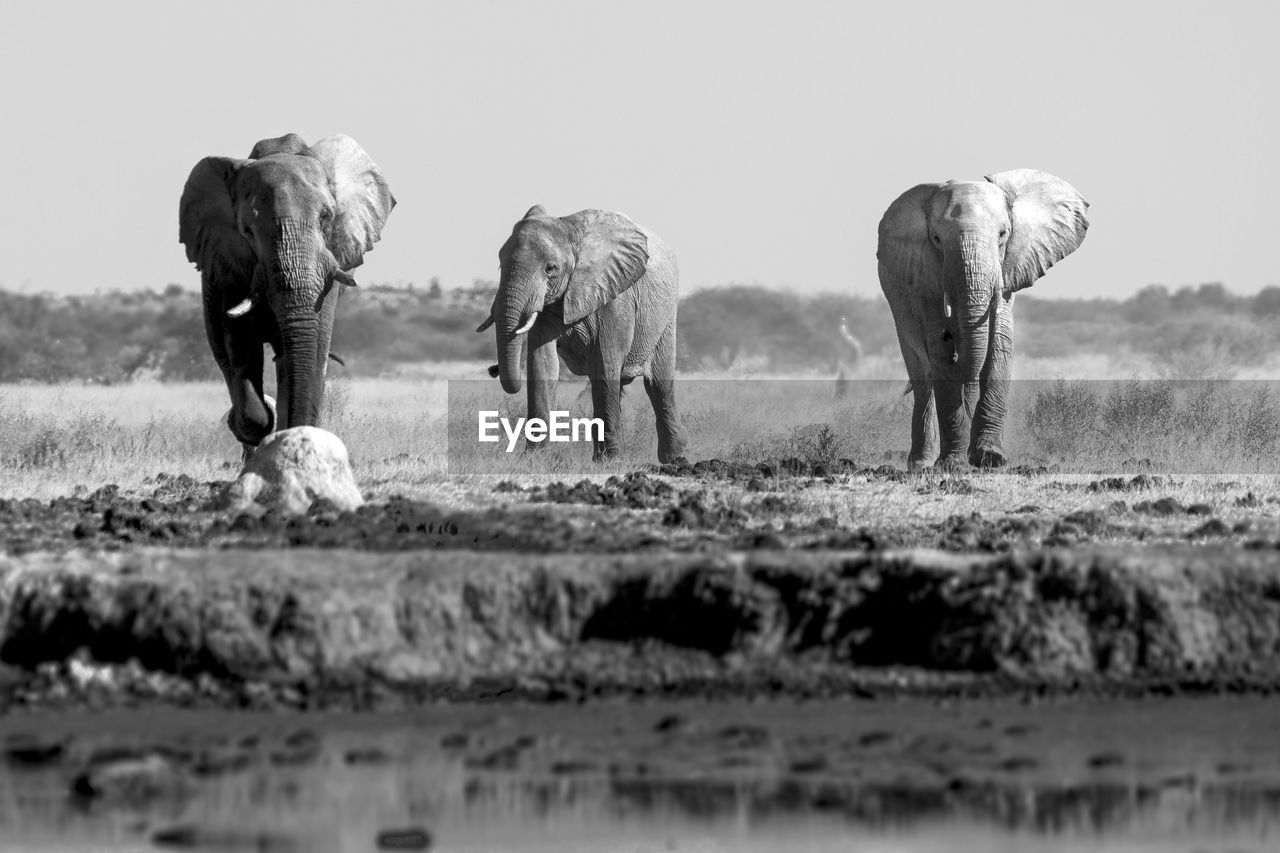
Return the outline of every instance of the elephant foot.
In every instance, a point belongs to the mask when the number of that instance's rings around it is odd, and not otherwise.
[[[931,469],[934,464],[933,460],[922,456],[909,455],[907,461],[907,470],[910,472],[917,472]]]
[[[963,452],[950,452],[941,456],[935,463],[934,467],[942,471],[949,472],[968,469],[970,465]]]
[[[969,451],[969,461],[974,467],[983,468],[997,468],[1004,467],[1007,463],[1007,459],[1002,450],[996,446],[978,446]]]
[[[685,449],[682,443],[674,447],[665,448],[660,446],[658,452],[658,460],[660,464],[666,464],[677,463],[682,461],[687,465],[687,460],[684,455]]]
[[[236,439],[243,445],[245,461],[259,444],[275,431],[277,424],[276,402],[270,395],[264,395],[261,406],[255,405],[252,400],[246,402],[245,407],[238,412],[234,404],[225,416],[224,421]]]
[[[593,452],[593,462],[601,463],[611,461],[618,458],[620,454],[618,448],[605,448],[603,449],[598,449]]]

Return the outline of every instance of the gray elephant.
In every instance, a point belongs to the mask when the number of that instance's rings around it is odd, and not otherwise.
[[[936,458],[941,466],[964,465],[966,445],[968,463],[982,467],[999,467],[1006,461],[1002,443],[1013,347],[1012,305],[1016,292],[1029,286],[1080,245],[1086,234],[1088,202],[1067,182],[1041,171],[1018,169],[987,176],[985,180],[921,184],[900,195],[880,220],[877,256],[880,283],[891,308],[914,399],[909,467],[928,467]]]
[[[520,356],[522,343],[527,354],[527,417],[547,418],[554,399],[560,356],[572,373],[589,377],[594,415],[603,421],[604,437],[593,449],[596,460],[617,455],[621,422],[620,403],[622,386],[641,376],[656,417],[659,461],[668,463],[684,454],[684,443],[674,393],[678,291],[678,270],[675,255],[657,235],[621,214],[589,209],[557,219],[536,205],[518,222],[499,252],[501,277],[490,315],[477,329],[478,333],[494,325],[498,352],[497,374],[508,395],[521,391]]]
[[[294,133],[256,143],[247,159],[207,156],[194,167],[183,190],[179,213],[179,239],[202,276],[203,311],[209,345],[227,384],[232,404],[228,424],[248,455],[273,429],[318,425],[336,306],[342,287],[356,284],[350,273],[372,248],[396,202],[380,170],[355,141],[346,135],[329,136],[310,146]],[[279,417],[263,392],[264,344],[270,344],[275,354]]]

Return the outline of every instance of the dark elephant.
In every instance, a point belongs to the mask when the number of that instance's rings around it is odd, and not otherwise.
[[[257,142],[247,159],[210,156],[197,163],[184,186],[179,209],[179,239],[202,276],[203,307],[208,340],[231,396],[230,429],[248,453],[274,429],[318,425],[336,306],[343,285],[355,285],[350,273],[372,248],[396,202],[379,168],[352,138],[340,134],[308,146],[296,133]],[[270,344],[276,357],[278,416],[263,392],[264,344]]]

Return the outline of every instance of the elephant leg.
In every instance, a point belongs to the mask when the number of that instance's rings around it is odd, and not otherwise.
[[[913,397],[912,428],[912,447],[908,457],[908,471],[931,466],[938,455],[938,440],[937,417],[932,382],[927,378],[910,380]]]
[[[264,356],[262,343],[255,335],[249,334],[238,336],[231,330],[227,335],[227,344],[231,361],[231,373],[228,382],[232,403],[232,411],[230,419],[232,431],[245,447],[246,455],[276,428],[275,408],[268,404],[263,386]]]
[[[673,321],[660,338],[652,360],[649,374],[644,377],[645,389],[654,411],[658,441],[658,458],[660,463],[668,463],[684,455],[685,443],[676,403],[675,396],[676,327]]]
[[[1002,300],[994,314],[991,335],[991,352],[981,374],[981,391],[973,421],[969,452],[970,463],[979,467],[1002,467],[1007,460],[1002,447],[1003,424],[1007,413],[1013,350],[1012,298],[1007,301]]]
[[[927,331],[932,383],[938,425],[939,453],[936,465],[943,467],[967,466],[966,454],[973,408],[977,398],[977,383],[966,383],[962,381],[953,359],[955,351],[954,341],[944,323],[928,323]]]
[[[599,461],[617,456],[620,450],[621,414],[621,378],[622,354],[611,352],[597,340],[592,348],[590,367],[591,388],[593,403],[593,416],[603,421],[603,440],[595,440],[593,459]]]
[[[595,441],[593,457],[597,462],[616,457],[620,451],[619,438],[621,423],[621,380],[619,375],[605,375],[598,378],[593,376],[591,384],[594,417],[600,418],[604,426],[603,441]]]
[[[907,370],[913,399],[913,408],[911,426],[911,448],[908,458],[908,469],[913,470],[931,466],[938,453],[937,422],[934,395],[927,352],[923,350],[923,336],[904,327],[900,322],[898,328],[899,343]]]
[[[526,344],[527,354],[527,417],[531,419],[537,418],[549,424],[551,407],[555,405],[560,365],[555,336],[548,329],[536,327],[530,331]],[[526,441],[526,450],[534,450],[539,448],[548,442]]]
[[[229,392],[231,407],[227,422],[232,434],[242,443],[244,460],[275,427],[275,412],[267,402],[262,383],[264,362],[262,342],[256,332],[252,315],[237,319],[225,318],[223,300],[211,282],[205,279],[203,289],[203,296],[206,333],[212,353],[222,373]]]

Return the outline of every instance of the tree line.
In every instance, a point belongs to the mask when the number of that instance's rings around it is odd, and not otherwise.
[[[220,378],[206,343],[199,294],[175,284],[163,289],[68,297],[0,291],[0,382],[121,382],[144,378],[183,382]],[[1106,354],[1139,353],[1160,359],[1215,358],[1227,363],[1251,364],[1280,349],[1280,287],[1268,287],[1254,295],[1235,295],[1216,282],[1174,289],[1151,284],[1127,299],[1065,299],[1023,293],[1018,296],[1015,339],[1018,352],[1035,357],[1066,357],[1082,352]],[[898,344],[887,302],[880,296],[793,293],[759,286],[729,285],[692,291],[679,307],[679,365],[683,371],[724,369],[743,363],[774,370],[828,370],[849,352],[838,331],[842,318],[867,355],[898,355]],[[377,375],[404,364],[494,358],[493,334],[476,335],[473,328],[486,316],[497,283],[478,281],[470,287],[446,290],[433,280],[427,287],[367,284],[343,294],[332,347],[354,375]]]

